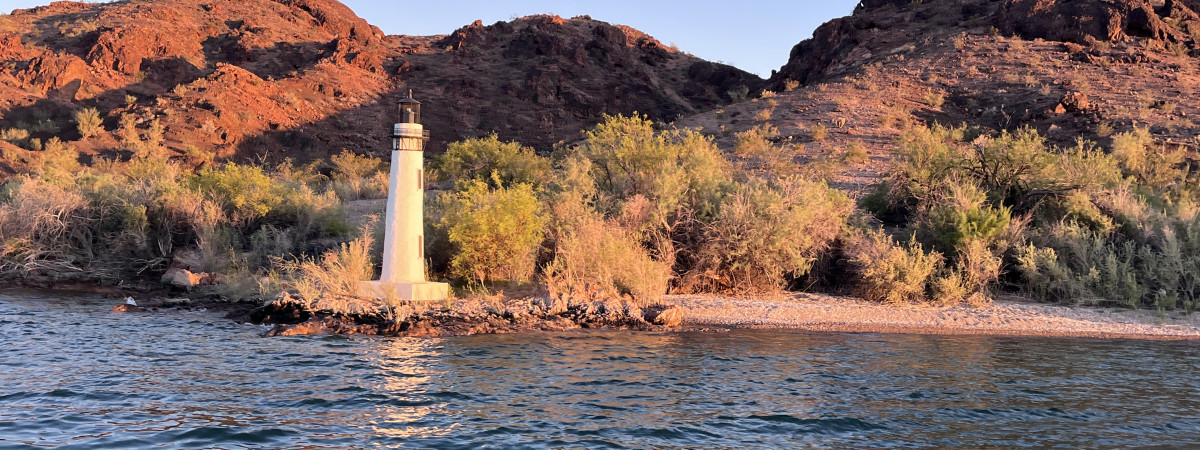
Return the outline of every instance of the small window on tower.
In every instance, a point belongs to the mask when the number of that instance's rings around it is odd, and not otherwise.
[[[423,235],[419,235],[418,238],[418,258],[420,259],[424,259],[424,255],[423,252],[424,248],[423,241]]]
[[[417,169],[417,173],[418,187],[419,190],[424,190],[425,188],[424,183],[423,170],[421,169]]]

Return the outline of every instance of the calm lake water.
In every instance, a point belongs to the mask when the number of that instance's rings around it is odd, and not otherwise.
[[[1200,347],[1195,343],[823,333],[747,330],[724,333],[651,333],[599,332],[430,339],[346,338],[263,338],[260,327],[235,324],[208,312],[108,313],[114,302],[93,296],[0,292],[0,447],[63,446],[84,448],[207,447],[596,447],[822,447],[1067,446],[1071,447],[1192,446],[1200,443]]]

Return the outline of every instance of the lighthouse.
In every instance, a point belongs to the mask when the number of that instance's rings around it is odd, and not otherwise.
[[[384,218],[386,227],[383,250],[382,272],[379,280],[361,282],[359,294],[366,297],[405,300],[445,300],[448,296],[448,284],[427,281],[425,271],[424,209],[425,191],[424,160],[423,149],[429,136],[421,124],[421,103],[414,99],[410,90],[409,97],[398,102],[400,121],[393,126],[390,177],[386,210]]]

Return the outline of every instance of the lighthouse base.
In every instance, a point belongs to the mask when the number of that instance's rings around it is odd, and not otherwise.
[[[445,283],[427,282],[410,283],[406,282],[364,281],[359,284],[358,294],[363,297],[386,300],[390,299],[408,301],[434,301],[447,300],[449,293],[449,285]]]

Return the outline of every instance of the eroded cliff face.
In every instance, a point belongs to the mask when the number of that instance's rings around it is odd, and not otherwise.
[[[155,0],[102,4],[62,2],[0,16],[0,129],[23,128],[42,140],[58,135],[69,141],[79,138],[70,119],[75,110],[94,106],[104,115],[106,134],[73,144],[84,154],[120,156],[124,150],[117,129],[123,115],[132,115],[141,134],[155,121],[165,128],[165,144],[174,159],[193,164],[191,154],[215,153],[219,157],[258,155],[304,159],[323,157],[345,148],[364,153],[386,150],[387,125],[395,103],[412,88],[427,105],[426,126],[436,131],[429,147],[435,152],[450,141],[492,133],[547,149],[557,141],[572,138],[606,114],[640,112],[662,121],[702,111],[729,100],[728,91],[744,86],[756,91],[764,81],[746,72],[683,54],[636,30],[585,18],[531,17],[486,26],[477,22],[444,36],[386,36],[336,0]]]

